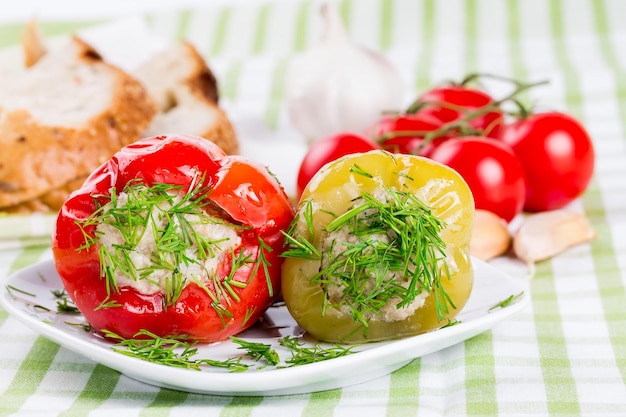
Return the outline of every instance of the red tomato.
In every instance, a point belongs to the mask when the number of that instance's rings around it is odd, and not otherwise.
[[[143,329],[162,337],[168,336],[203,341],[223,340],[254,324],[269,304],[279,296],[282,259],[283,234],[293,218],[293,207],[281,187],[265,167],[238,156],[228,156],[216,145],[202,138],[183,136],[160,136],[141,140],[122,149],[89,176],[81,188],[70,195],[59,212],[52,241],[52,248],[56,268],[69,296],[96,331],[107,330],[129,339]],[[163,286],[154,285],[158,280],[164,282]],[[141,219],[157,218],[154,222]],[[133,285],[133,279],[142,286]]]
[[[326,164],[348,154],[366,152],[379,148],[376,144],[359,135],[348,133],[338,133],[315,142],[311,145],[304,157],[299,168],[297,183],[297,194],[299,198],[312,177]]]
[[[423,145],[424,138],[428,133],[436,130],[441,127],[442,123],[440,120],[427,114],[416,113],[415,114],[386,115],[379,119],[376,124],[369,129],[368,135],[384,149],[390,152],[395,153],[412,154],[424,156],[429,156],[433,149],[448,138],[444,135],[437,137],[430,143]]]
[[[419,108],[416,113],[431,115],[445,123],[457,120],[462,117],[466,113],[483,107],[491,104],[495,101],[489,94],[481,90],[459,85],[437,87],[427,91],[418,98],[416,104]],[[497,138],[500,134],[500,130],[503,123],[503,115],[502,111],[496,108],[480,116],[478,116],[469,121],[469,126],[481,135]]]
[[[491,211],[509,222],[522,210],[526,193],[524,171],[521,163],[513,152],[506,144],[494,139],[482,137],[463,137],[461,138],[448,140],[434,150],[430,158],[442,163],[456,170],[465,179],[473,194],[476,208]]]
[[[527,181],[527,192],[525,210],[532,212],[560,209],[578,197],[586,190],[593,174],[595,161],[594,148],[589,134],[579,122],[570,116],[557,112],[536,113],[526,118],[520,119],[505,128],[501,139],[511,147],[523,164]]]

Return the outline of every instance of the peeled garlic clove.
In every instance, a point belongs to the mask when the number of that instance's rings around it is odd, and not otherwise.
[[[474,257],[486,261],[490,260],[507,252],[511,244],[512,237],[509,231],[506,221],[490,211],[477,209],[475,215],[474,227],[470,245],[470,254]]]
[[[524,219],[514,237],[513,244],[513,250],[517,257],[529,264],[550,258],[573,246],[587,242],[593,239],[597,236],[591,226],[587,217],[581,213],[563,210],[555,210],[533,214]]]
[[[358,45],[348,37],[335,4],[323,3],[321,12],[326,24],[325,31],[319,43],[301,55],[294,58],[290,64],[286,78],[286,106],[291,123],[307,140],[312,141],[343,131],[359,133],[364,131],[376,121],[384,111],[399,109],[402,105],[404,92],[403,84],[398,72],[383,55]]]

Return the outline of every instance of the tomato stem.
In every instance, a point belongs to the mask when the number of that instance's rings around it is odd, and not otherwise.
[[[501,110],[503,104],[510,101],[516,104],[519,111],[516,116],[521,118],[528,117],[531,112],[516,98],[521,92],[540,85],[547,84],[546,80],[533,83],[526,83],[508,77],[484,73],[470,73],[459,83],[450,82],[451,84],[463,86],[481,78],[490,78],[512,83],[515,87],[513,91],[502,98],[491,102],[479,108],[469,110],[465,107],[445,102],[429,100],[416,100],[405,110],[404,114],[416,114],[428,107],[435,105],[462,113],[462,117],[452,121],[443,123],[438,129],[426,131],[420,130],[394,131],[384,133],[373,140],[377,143],[381,144],[391,139],[399,137],[423,137],[422,141],[415,147],[414,154],[418,155],[427,148],[432,141],[443,136],[449,135],[452,131],[457,130],[462,136],[482,134],[487,136],[495,127],[496,120],[481,133],[472,127],[470,122],[479,117],[483,116],[492,111]]]
[[[526,89],[528,86],[532,87],[536,85],[526,83],[513,78],[501,75],[489,73],[470,73],[459,83],[455,85],[465,86],[474,81],[478,81],[479,79],[484,78],[500,81],[508,82],[514,85],[518,88]]]
[[[515,104],[517,108],[517,112],[511,112],[509,113],[519,119],[525,119],[532,115],[533,111],[533,109],[528,107],[525,105],[520,101],[516,99],[510,100]]]
[[[548,83],[546,80],[533,83],[528,83],[516,82],[516,88],[510,93],[503,97],[477,109],[467,111],[463,116],[450,122],[444,123],[441,127],[426,134],[424,138],[416,148],[415,153],[418,154],[435,139],[449,133],[455,129],[461,129],[474,119],[484,115],[492,111],[500,108],[506,101],[514,101],[516,96],[522,92],[531,88]]]

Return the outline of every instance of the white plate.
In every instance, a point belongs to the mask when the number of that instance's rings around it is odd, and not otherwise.
[[[200,371],[168,367],[119,354],[111,349],[112,344],[78,326],[67,323],[83,323],[82,316],[55,313],[57,300],[51,292],[63,288],[52,261],[48,260],[21,270],[9,276],[0,289],[0,304],[12,315],[36,332],[68,349],[140,381],[158,386],[191,392],[224,395],[278,395],[313,392],[343,387],[380,377],[399,369],[415,358],[449,347],[487,330],[508,317],[520,311],[528,304],[529,297],[526,291],[508,307],[489,310],[496,304],[525,290],[506,274],[484,262],[474,260],[475,285],[468,303],[458,317],[459,324],[421,335],[392,341],[359,345],[353,354],[317,363],[291,367],[261,367],[234,374],[220,368],[208,367]],[[284,306],[276,306],[269,309],[262,322],[238,336],[246,340],[274,345],[282,360],[290,358],[290,353],[277,344],[278,338],[288,335],[299,335],[303,332],[292,319]],[[221,360],[245,355],[244,351],[230,341],[200,346],[197,358]],[[314,343],[304,338],[306,344]]]

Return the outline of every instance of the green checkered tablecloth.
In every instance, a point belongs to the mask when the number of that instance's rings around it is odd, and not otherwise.
[[[247,397],[212,396],[164,389],[141,383],[74,353],[38,335],[0,309],[0,415],[39,416],[117,415],[130,416],[394,416],[626,416],[626,2],[613,0],[346,0],[338,2],[350,36],[360,43],[384,53],[400,71],[407,88],[407,100],[436,83],[477,71],[530,80],[549,80],[549,85],[532,90],[526,98],[545,107],[567,111],[584,122],[594,139],[597,156],[596,173],[588,192],[569,208],[586,212],[599,236],[590,244],[580,245],[538,265],[532,279],[524,265],[506,256],[490,262],[530,288],[531,303],[526,309],[484,333],[439,352],[421,357],[386,377],[340,389],[289,396]],[[44,35],[59,40],[66,34],[123,18],[142,23],[159,39],[190,39],[206,57],[220,80],[222,102],[242,137],[243,152],[263,158],[288,189],[294,189],[294,170],[303,152],[300,139],[290,126],[284,104],[284,74],[291,59],[316,42],[320,24],[315,1],[273,1],[164,4],[152,10],[133,11],[132,15],[80,15],[80,2],[66,13],[24,14],[38,17]],[[18,217],[0,216],[0,281],[17,270],[51,257],[48,238],[53,219],[46,216]],[[11,67],[19,55],[16,46],[24,21],[8,20],[0,25],[1,69]],[[72,2],[60,1],[59,8]]]

